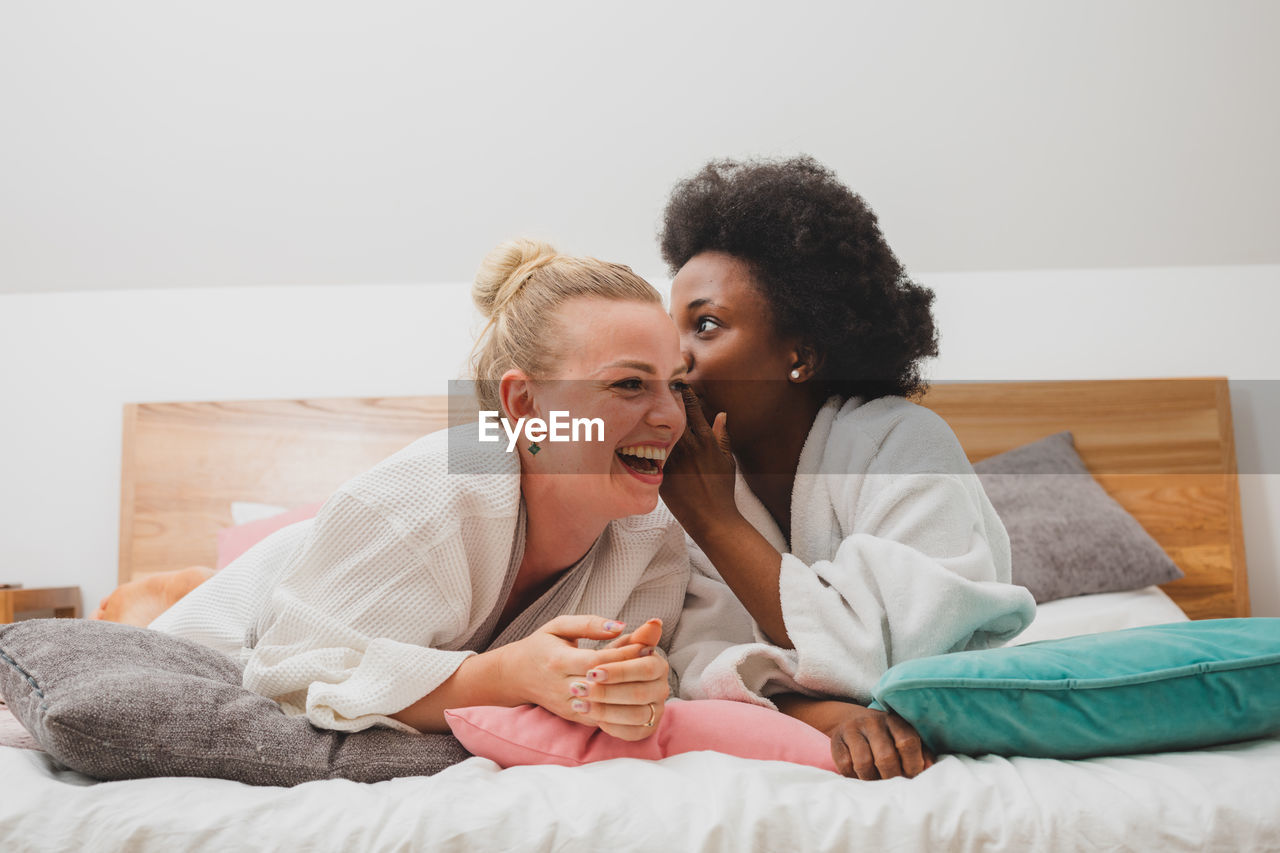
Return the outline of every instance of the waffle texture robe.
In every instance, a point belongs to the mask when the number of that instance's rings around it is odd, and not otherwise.
[[[474,425],[428,435],[341,487],[314,517],[274,533],[177,603],[149,626],[218,648],[244,663],[244,686],[278,701],[288,714],[304,714],[319,728],[355,732],[375,725],[408,729],[389,717],[433,691],[471,654],[525,637],[559,614],[589,614],[622,621],[633,627],[654,616],[664,619],[663,651],[678,620],[690,570],[683,533],[662,504],[650,513],[611,521],[588,553],[495,637],[494,631],[521,559],[525,539],[518,455],[466,440]]]

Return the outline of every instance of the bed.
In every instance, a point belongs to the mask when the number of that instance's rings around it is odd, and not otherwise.
[[[917,778],[860,783],[811,767],[697,751],[656,761],[621,759],[578,767],[530,766],[501,769],[487,758],[472,758],[435,776],[403,778],[368,785],[334,779],[287,788],[253,787],[225,780],[170,778],[101,783],[59,766],[40,750],[0,746],[0,845],[6,850],[473,849],[902,850],[1280,849],[1280,737],[1183,752],[1074,760],[949,756]],[[1102,486],[1141,523],[1186,575],[1155,593],[1193,619],[1248,616],[1248,594],[1227,382],[1223,379],[936,384],[922,401],[948,420],[974,462],[1062,430],[1071,430],[1081,456]],[[142,404],[125,407],[119,580],[125,582],[182,566],[215,564],[217,530],[231,524],[231,504],[246,501],[292,507],[321,499],[340,483],[427,431],[451,422],[446,398],[419,398]],[[1138,590],[1072,602],[1073,615],[1037,621],[1029,631],[1049,636],[1121,627],[1138,621],[1153,592]]]

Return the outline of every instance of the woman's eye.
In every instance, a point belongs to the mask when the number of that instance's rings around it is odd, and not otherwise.
[[[643,390],[643,381],[638,378],[631,378],[614,383],[613,387],[624,390],[635,391]]]
[[[676,380],[671,383],[670,387],[673,392],[678,395],[683,395],[684,391],[690,387],[689,383],[683,380]]]
[[[695,332],[699,334],[703,334],[713,327],[719,327],[720,324],[714,319],[708,316],[704,316],[698,318],[695,322]]]

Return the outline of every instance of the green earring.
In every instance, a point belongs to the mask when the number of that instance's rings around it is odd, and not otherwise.
[[[535,442],[530,444],[528,449],[531,455],[536,455],[541,449],[538,443]]]

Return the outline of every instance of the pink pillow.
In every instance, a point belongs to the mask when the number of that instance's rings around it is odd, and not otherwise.
[[[493,760],[503,768],[520,765],[555,764],[569,767],[616,758],[658,759],[690,751],[710,750],[746,758],[793,762],[837,772],[832,756],[829,738],[818,730],[780,712],[750,704],[721,700],[669,701],[654,734],[642,741],[623,741],[596,729],[565,720],[536,705],[514,707],[478,706],[447,710],[444,716],[453,733],[470,753]]]
[[[217,534],[217,569],[222,569],[258,542],[280,529],[296,522],[314,517],[323,505],[322,501],[296,508],[262,519],[219,530]]]

